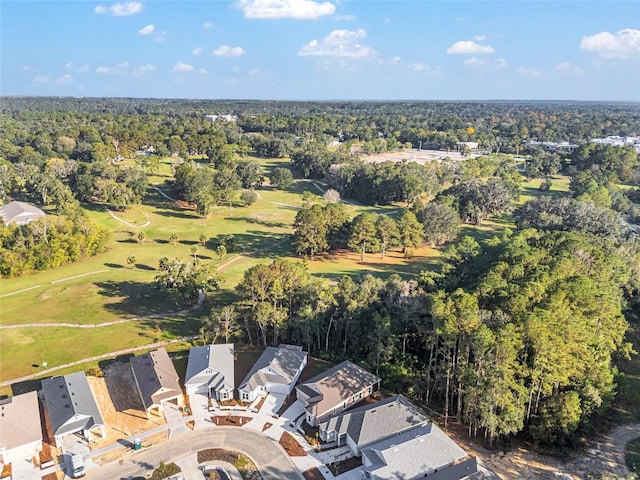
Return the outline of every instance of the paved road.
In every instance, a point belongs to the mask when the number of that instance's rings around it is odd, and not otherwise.
[[[87,480],[108,480],[127,479],[150,471],[159,465],[161,461],[168,463],[207,448],[223,448],[234,449],[244,453],[252,459],[265,479],[299,480],[303,478],[279,444],[267,438],[260,433],[237,427],[212,427],[194,431],[173,438],[128,457],[122,463],[114,462],[87,473]]]

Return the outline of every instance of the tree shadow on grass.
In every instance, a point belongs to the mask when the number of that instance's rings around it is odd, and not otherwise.
[[[155,268],[145,264],[135,264],[135,269],[139,270],[148,271],[153,271],[157,270]]]
[[[109,268],[117,269],[124,268],[123,265],[112,263],[106,263],[103,265]]]
[[[184,210],[175,211],[169,210],[155,210],[154,213],[161,216],[168,217],[187,219],[197,220],[203,218],[194,211]]]
[[[248,230],[245,232],[234,235],[236,246],[233,250],[226,253],[231,254],[240,254],[251,257],[258,257],[267,256],[274,244],[289,238],[289,233],[279,233],[257,230]]]
[[[98,293],[105,297],[119,299],[114,302],[105,302],[103,308],[119,316],[133,316],[135,317],[162,314],[171,314],[175,312],[176,308],[175,303],[168,298],[166,294],[156,289],[153,282],[119,281],[111,280],[93,283],[99,288]]]
[[[256,218],[244,217],[229,217],[224,220],[236,222],[244,222],[250,224],[254,224],[263,226],[271,228],[287,228],[292,226],[281,222],[275,222]]]

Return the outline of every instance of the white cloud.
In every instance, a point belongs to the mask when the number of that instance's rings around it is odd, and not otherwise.
[[[33,78],[33,83],[37,85],[41,85],[46,84],[51,82],[51,77],[48,73],[47,75],[39,75]]]
[[[146,65],[141,65],[134,68],[132,72],[133,77],[134,76],[141,76],[149,72],[155,71],[156,70],[156,66],[149,64],[144,64]]]
[[[192,53],[194,56],[198,56],[202,54],[203,50],[203,48],[201,47],[197,47],[193,49]]]
[[[166,40],[167,36],[167,32],[165,29],[157,34],[154,40],[157,42],[163,42]]]
[[[140,35],[151,35],[155,30],[155,26],[151,24],[150,24],[137,31],[137,33]]]
[[[204,74],[208,74],[208,71],[206,69],[202,68],[199,71],[199,73]]]
[[[469,41],[459,41],[455,43],[445,51],[449,54],[488,54],[495,53],[493,47],[478,44],[473,41],[467,40]]]
[[[173,71],[180,72],[189,72],[194,70],[194,66],[189,64],[184,63],[180,61],[178,61],[175,66],[174,65]]]
[[[441,68],[438,66],[434,66],[424,63],[414,63],[409,65],[410,69],[415,72],[419,72],[431,77],[437,77],[441,75]]]
[[[72,70],[73,68],[73,64],[71,62],[67,62],[65,65],[65,69],[68,70]]]
[[[503,58],[499,58],[493,61],[485,58],[470,57],[464,60],[464,65],[469,67],[481,69],[486,70],[496,69],[497,70],[503,70],[508,68],[508,62]]]
[[[344,15],[337,15],[334,17],[332,17],[336,20],[343,21],[354,21],[356,20],[356,16],[351,14],[348,14]]]
[[[22,71],[36,71],[37,69],[29,65],[23,65],[21,68]]]
[[[480,42],[486,40],[486,35],[476,35],[472,38],[477,41]]]
[[[143,4],[140,2],[126,2],[124,3],[118,3],[111,6],[107,7],[100,5],[94,8],[94,12],[97,14],[103,14],[108,13],[115,16],[127,16],[142,12]]]
[[[56,83],[59,84],[68,84],[72,82],[73,78],[70,74],[66,74],[56,80]]]
[[[233,6],[242,10],[246,18],[270,19],[289,18],[300,20],[307,20],[314,19],[328,15],[332,15],[335,11],[335,4],[328,2],[318,2],[311,0],[238,0]]]
[[[376,54],[375,50],[368,46],[359,43],[360,40],[366,37],[366,32],[363,28],[356,31],[342,30],[333,30],[330,34],[320,41],[316,40],[312,40],[298,51],[298,56],[326,56],[356,58],[363,58],[375,56]]]
[[[212,22],[208,21],[206,21],[203,26],[204,29],[208,29],[213,27],[213,26]]]
[[[531,77],[536,78],[541,76],[541,74],[538,70],[531,68],[525,67],[521,67],[516,71],[522,76],[527,77]]]
[[[495,62],[495,68],[498,70],[502,70],[508,68],[508,62],[503,58],[498,58]]]
[[[96,73],[110,75],[120,75],[125,76],[129,75],[130,71],[131,64],[128,62],[123,62],[118,64],[114,67],[101,65],[96,68]]]
[[[584,50],[593,52],[602,58],[607,59],[619,59],[640,58],[640,30],[627,28],[619,31],[614,34],[607,32],[601,32],[594,35],[583,37],[580,43],[580,48]]]
[[[241,47],[237,46],[238,47],[233,47],[226,45],[222,45],[213,51],[212,55],[216,56],[225,57],[238,57],[243,55],[247,52]]]
[[[554,67],[556,71],[562,74],[570,75],[574,75],[584,73],[583,69],[568,62],[562,62]]]

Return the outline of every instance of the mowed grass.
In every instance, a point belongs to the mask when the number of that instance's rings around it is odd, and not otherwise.
[[[12,279],[0,279],[0,324],[60,323],[97,324],[152,315],[174,315],[178,308],[172,300],[155,289],[154,284],[159,259],[165,257],[191,260],[191,247],[198,246],[198,259],[219,269],[222,276],[221,292],[210,296],[207,306],[224,304],[234,300],[235,288],[249,267],[280,257],[301,262],[305,259],[292,254],[289,241],[295,216],[302,206],[301,196],[304,191],[314,194],[317,202],[322,202],[322,191],[310,181],[298,180],[284,192],[267,186],[257,190],[260,198],[250,207],[232,206],[231,213],[225,205],[205,219],[192,210],[179,208],[150,185],[143,204],[115,214],[128,225],[111,217],[102,206],[86,205],[88,215],[112,232],[106,253],[61,268]],[[97,330],[64,328],[40,329],[21,328],[3,331],[0,353],[0,381],[34,373],[33,365],[42,354],[46,354],[49,365],[54,366],[100,354],[146,344],[159,336],[197,333],[202,311],[180,318],[182,329],[169,322],[158,327],[146,320]],[[383,260],[379,254],[368,254],[363,262],[357,253],[346,251],[335,252],[306,262],[312,275],[334,280],[344,275],[358,276],[368,272],[385,278],[394,273],[413,278],[423,270],[435,268],[439,250],[424,247],[414,251],[413,258],[407,258],[397,249],[391,250]],[[480,241],[490,238],[510,225],[509,217],[487,220],[482,226],[463,225],[461,235],[470,234]],[[171,179],[171,159],[163,159],[158,173],[149,176],[167,195],[174,196],[167,181]],[[397,219],[404,206],[368,207],[346,205],[352,217],[363,211],[391,214]],[[221,259],[215,251],[223,235],[235,235],[237,248]],[[266,177],[275,167],[290,167],[286,159],[257,159]],[[127,257],[135,255],[135,269],[127,265]],[[144,244],[137,242],[137,236],[142,230],[146,237]],[[179,237],[175,246],[169,242],[169,236],[174,233]],[[199,244],[199,236],[204,233],[208,239],[205,245]]]

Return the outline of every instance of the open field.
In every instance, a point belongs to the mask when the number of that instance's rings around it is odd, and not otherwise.
[[[2,303],[1,326],[41,324],[67,324],[91,326],[131,320],[125,323],[89,328],[76,328],[72,326],[26,327],[6,329],[0,339],[0,382],[38,372],[44,360],[52,367],[110,352],[139,346],[198,332],[200,312],[177,317],[178,307],[154,288],[153,281],[159,259],[166,256],[190,260],[192,245],[198,245],[200,261],[217,266],[223,275],[222,291],[208,299],[208,304],[229,301],[245,270],[256,263],[290,255],[289,238],[294,217],[301,206],[301,192],[310,191],[321,202],[321,191],[309,181],[296,181],[286,192],[268,188],[258,190],[260,197],[255,204],[247,208],[234,206],[230,213],[226,206],[205,219],[190,210],[180,208],[151,186],[142,205],[111,215],[100,205],[86,205],[89,217],[110,229],[111,239],[105,253],[75,264],[18,278],[0,279],[0,299]],[[390,267],[399,273],[413,274],[428,266],[435,251],[421,249],[410,262],[392,251],[384,262],[373,254],[362,264],[356,254],[334,255],[320,261],[309,262],[311,273],[334,278],[343,274],[356,275],[364,271],[381,272]],[[221,259],[215,251],[221,235],[234,235],[238,248]],[[150,177],[170,197],[170,186],[162,183],[170,178],[170,163],[166,161],[161,164],[160,174]],[[360,211],[397,212],[399,207],[361,207],[347,205],[354,215]],[[265,174],[275,167],[289,165],[285,160],[259,159]],[[136,255],[135,268],[129,267],[126,262],[128,255]],[[137,243],[136,236],[142,230],[147,235],[144,244]],[[168,242],[170,233],[176,233],[179,239],[175,246]],[[200,233],[206,234],[209,239],[204,246],[199,244]],[[298,256],[289,259],[303,261]]]

